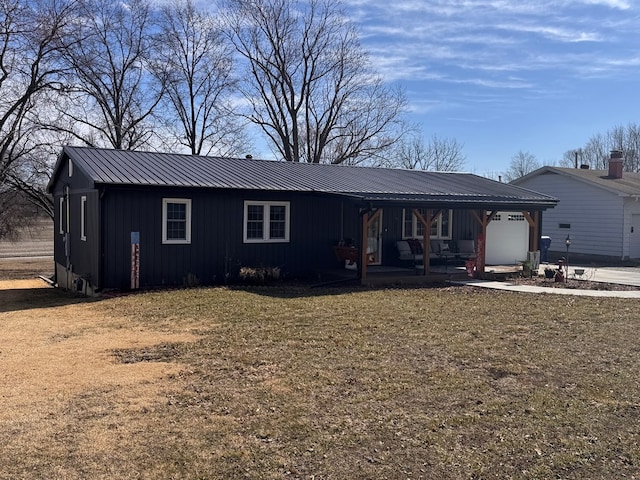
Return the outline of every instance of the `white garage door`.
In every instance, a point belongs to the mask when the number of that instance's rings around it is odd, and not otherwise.
[[[528,247],[529,243],[529,225],[522,213],[518,212],[499,212],[491,221],[487,226],[486,251],[486,258],[485,263],[489,265],[506,265],[517,264],[527,258]]]

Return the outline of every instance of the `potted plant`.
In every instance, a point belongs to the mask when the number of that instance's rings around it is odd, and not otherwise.
[[[522,267],[522,276],[527,277],[532,277],[533,275],[534,266],[532,262],[528,260],[525,260],[520,262],[520,263]]]

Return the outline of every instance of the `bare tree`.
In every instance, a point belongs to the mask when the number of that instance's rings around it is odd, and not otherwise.
[[[512,157],[508,170],[504,173],[504,177],[507,182],[510,182],[523,176],[541,167],[540,163],[534,155],[528,152],[519,151],[517,154]]]
[[[622,150],[624,154],[624,168],[630,172],[640,172],[640,125],[631,123],[632,124],[627,125],[626,130],[625,144]]]
[[[32,177],[24,177],[29,168],[29,162],[35,158],[38,147],[39,116],[49,106],[47,94],[60,86],[62,72],[59,61],[60,46],[66,42],[70,22],[73,18],[74,1],[61,0],[36,0],[29,2],[19,2],[8,0],[0,0],[0,194],[3,198],[2,213],[0,217],[0,231],[6,234],[15,227],[15,220],[22,218],[12,210],[17,206],[8,201],[19,188],[29,189],[39,194],[36,198],[46,207],[49,201],[44,193],[44,177],[38,177],[38,182]]]
[[[319,163],[357,163],[392,145],[398,138],[399,117],[405,105],[404,95],[400,91],[388,89],[372,70],[370,63],[359,42],[357,32],[341,12],[339,0],[311,0],[307,2],[286,0],[228,0],[228,28],[237,51],[247,62],[246,80],[240,86],[251,108],[247,117],[265,133],[277,154],[287,161]]]
[[[587,143],[582,149],[585,162],[588,165],[592,168],[598,169],[602,169],[606,168],[605,160],[608,155],[609,148],[607,145],[607,141],[603,135],[598,134],[591,137]]]
[[[575,152],[579,152],[580,165],[586,165],[593,169],[604,170],[608,169],[608,161],[611,150],[621,150],[623,153],[623,158],[624,170],[630,172],[640,172],[640,126],[633,123],[623,126],[616,126],[603,134],[600,133],[592,135],[584,147],[566,152],[561,164],[568,167],[575,166],[575,162],[571,159]]]
[[[465,163],[466,159],[462,152],[463,146],[454,139],[440,138],[434,134],[431,138],[427,150],[427,158],[430,159],[429,163],[432,169],[436,171],[457,171],[462,169]]]
[[[68,86],[69,102],[57,105],[67,122],[59,122],[57,128],[72,135],[87,145],[126,149],[136,149],[148,143],[154,130],[148,121],[163,94],[163,89],[157,87],[148,69],[148,59],[152,57],[151,10],[146,0],[132,0],[127,4],[105,0],[81,0],[81,11],[77,18],[72,32],[73,44],[63,52],[65,60],[73,70]]]
[[[235,92],[236,81],[233,75],[233,51],[212,15],[196,9],[193,0],[175,1],[162,9],[160,43],[162,47],[153,61],[154,69],[161,83],[166,81],[167,93],[165,98],[169,113],[168,118],[177,118],[180,122],[169,122],[169,128],[178,144],[187,147],[192,154],[236,155],[249,146],[238,117],[232,112],[231,95]]]
[[[576,149],[574,150],[569,150],[564,153],[562,158],[559,162],[559,166],[563,167],[574,168],[578,168],[585,163],[583,161],[584,154],[582,149]]]
[[[409,135],[404,138],[394,147],[389,165],[409,169],[415,169],[435,171],[460,171],[464,166],[466,158],[462,152],[463,146],[454,139],[441,138],[434,134],[426,147],[423,140],[419,135],[419,131],[414,134]]]

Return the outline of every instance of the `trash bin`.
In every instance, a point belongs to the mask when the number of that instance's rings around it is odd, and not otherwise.
[[[551,241],[551,237],[547,236],[541,236],[540,241],[540,248],[541,252],[540,261],[543,263],[548,263],[548,251],[550,247]]]

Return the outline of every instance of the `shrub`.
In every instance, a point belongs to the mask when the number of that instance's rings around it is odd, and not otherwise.
[[[280,267],[241,267],[239,274],[240,280],[247,283],[256,284],[265,284],[271,281],[279,280],[281,272]]]

